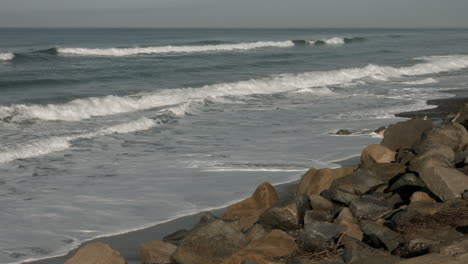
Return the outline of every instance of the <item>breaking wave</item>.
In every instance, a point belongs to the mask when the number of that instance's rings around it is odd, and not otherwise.
[[[71,141],[79,139],[89,139],[112,134],[122,134],[135,132],[149,129],[157,125],[157,121],[143,117],[137,120],[104,128],[94,132],[79,134],[68,136],[57,136],[44,139],[18,146],[12,150],[6,152],[0,153],[0,163],[4,163],[19,159],[24,159],[64,150],[69,148],[71,144]]]
[[[123,56],[142,55],[155,54],[178,53],[214,52],[219,51],[225,51],[248,50],[266,47],[291,47],[295,44],[291,41],[260,41],[258,42],[247,43],[229,44],[210,45],[190,46],[171,46],[149,47],[119,48],[56,48],[57,53],[64,54],[96,56]]]
[[[78,99],[61,104],[33,104],[29,105],[21,104],[9,106],[0,106],[0,119],[6,120],[25,119],[76,121],[93,117],[140,111],[160,107],[184,104],[210,98],[217,98],[227,96],[243,96],[255,94],[272,94],[282,92],[292,92],[310,88],[318,88],[330,85],[342,85],[349,84],[364,78],[371,78],[378,81],[385,81],[389,78],[397,78],[405,76],[418,76],[462,69],[468,67],[468,56],[438,56],[419,58],[426,62],[404,67],[381,66],[370,64],[361,68],[352,68],[329,71],[320,71],[297,74],[282,74],[260,79],[254,79],[230,83],[223,83],[194,88],[163,89],[153,93],[139,94],[124,96],[117,96],[111,95],[103,97],[94,97]]]
[[[427,78],[425,79],[410,81],[401,82],[404,84],[411,85],[416,85],[431,84],[439,82],[433,78]]]
[[[0,53],[0,61],[6,61],[13,60],[15,56],[15,54],[13,53]]]

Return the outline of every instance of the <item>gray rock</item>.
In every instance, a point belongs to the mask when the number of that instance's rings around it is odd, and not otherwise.
[[[468,190],[465,190],[463,194],[462,193],[462,197],[464,200],[468,200]]]
[[[333,215],[328,212],[324,211],[323,211],[307,210],[304,217],[304,224],[306,227],[309,223],[318,221],[321,222],[332,222],[334,217],[333,216]]]
[[[401,149],[397,152],[396,161],[397,163],[406,164],[408,164],[416,155],[412,150],[408,149]]]
[[[392,210],[392,207],[391,207],[385,202],[369,196],[354,200],[350,203],[349,208],[354,216],[358,218],[364,217],[367,216],[373,216],[377,214],[381,214]]]
[[[455,169],[439,167],[430,167],[428,168],[424,168],[419,174],[420,177],[426,185],[428,189],[443,201],[460,198],[464,192],[464,191],[468,189],[468,176],[461,172]]]
[[[416,119],[412,119],[407,121],[397,123],[389,126],[385,132],[381,145],[385,146],[390,149],[394,151],[401,149],[411,149],[420,139],[423,132],[433,127],[432,121],[428,120]]]
[[[330,211],[334,210],[335,206],[334,205],[331,201],[326,199],[323,197],[319,195],[309,195],[309,199],[311,206],[312,209],[318,211]]]
[[[451,124],[446,124],[439,127],[434,127],[431,129],[426,131],[422,134],[421,139],[414,147],[416,153],[420,153],[423,150],[430,146],[439,144],[444,145],[451,148],[453,151],[458,152],[465,150],[468,143],[468,133],[465,128],[461,125],[456,123],[449,123]]]
[[[468,150],[466,150],[464,151],[455,153],[455,164],[467,164],[468,152]]]
[[[361,168],[350,175],[334,180],[329,189],[333,190],[334,189],[353,194],[360,195],[373,192],[378,188],[387,184],[387,180],[381,177],[377,173],[375,170],[368,168]]]
[[[313,248],[317,246],[317,244],[329,243],[340,236],[343,232],[347,231],[345,227],[340,225],[326,222],[311,221],[300,230],[297,237],[298,244],[304,249]]]
[[[421,151],[410,163],[409,170],[420,173],[424,168],[431,167],[438,167],[453,168],[455,165],[455,154],[452,149],[446,146],[442,145],[433,145],[428,148]]]
[[[399,257],[393,256],[388,253],[388,252],[370,247],[366,244],[356,239],[347,236],[343,236],[341,241],[345,248],[342,256],[345,263],[350,264],[390,264],[397,263],[400,259]]]
[[[387,250],[392,252],[400,246],[404,241],[400,235],[396,233],[384,226],[378,224],[374,222],[364,220],[360,222],[360,226],[364,234],[363,241],[370,245],[374,247],[383,247]]]
[[[399,211],[398,211],[391,215],[386,222],[385,225],[390,228],[393,229],[397,228],[397,227],[402,225],[407,224],[413,219],[420,215],[416,210],[410,209],[404,209]]]
[[[189,231],[185,229],[183,229],[175,232],[166,236],[163,238],[163,242],[169,243],[174,245],[178,246],[181,240],[188,234],[189,234]]]
[[[360,198],[357,195],[349,193],[334,189],[330,189],[322,192],[320,195],[329,200],[347,205],[349,205],[349,204],[351,201]]]
[[[400,177],[392,182],[388,189],[388,191],[395,192],[404,187],[417,187],[424,188],[425,186],[424,182],[415,174],[413,173],[406,173]]]
[[[349,130],[345,129],[341,129],[335,133],[337,134],[335,135],[349,135],[353,133]]]
[[[244,235],[240,232],[235,230],[221,220],[216,220],[199,227],[195,228],[186,236],[180,241],[179,246],[171,258],[177,263],[182,264],[196,264],[200,263],[213,264],[221,263],[233,254],[246,246],[248,241]]]
[[[304,215],[306,211],[310,209],[310,205],[309,200],[307,195],[296,195],[293,199],[289,200],[281,201],[271,208],[266,210],[260,215],[259,222],[262,225],[266,228],[273,229],[280,229],[286,231],[298,229],[303,223]]]

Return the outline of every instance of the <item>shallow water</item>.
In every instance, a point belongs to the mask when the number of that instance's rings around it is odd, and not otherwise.
[[[450,96],[443,91],[450,89],[466,89],[468,82],[468,30],[229,30],[97,29],[0,29],[0,212],[0,263],[11,263],[63,254],[83,241],[95,237],[133,230],[183,215],[224,205],[248,196],[261,181],[279,183],[297,179],[308,167],[337,167],[336,161],[358,154],[364,145],[379,142],[372,132],[376,127],[396,122],[395,113],[426,108],[425,100]],[[337,136],[333,133],[342,128],[354,131],[352,136]]]

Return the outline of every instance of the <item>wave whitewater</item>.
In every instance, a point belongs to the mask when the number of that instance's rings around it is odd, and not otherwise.
[[[327,71],[310,72],[299,74],[282,74],[260,79],[254,79],[230,83],[223,83],[194,88],[165,89],[152,93],[123,96],[117,96],[111,95],[103,97],[94,97],[74,100],[66,103],[42,105],[38,104],[28,105],[23,104],[8,106],[0,106],[0,120],[30,119],[49,120],[77,121],[94,117],[140,111],[160,107],[185,104],[202,100],[227,96],[243,96],[255,94],[272,94],[282,92],[293,92],[308,88],[322,88],[329,85],[346,85],[364,78],[370,78],[380,81],[385,81],[389,78],[396,78],[408,76],[416,76],[463,69],[468,67],[468,55],[438,56],[419,58],[425,62],[405,67],[382,66],[370,64],[361,68],[352,68]],[[320,94],[324,92],[319,89]]]
[[[89,139],[114,134],[125,134],[149,129],[157,125],[157,121],[143,117],[137,120],[104,128],[94,132],[80,134],[68,136],[57,136],[39,140],[31,143],[18,146],[10,151],[0,153],[0,163],[4,163],[19,159],[24,159],[64,150],[70,148],[71,141],[79,139]]]
[[[262,41],[249,43],[227,44],[211,45],[189,46],[172,46],[150,47],[120,48],[56,48],[57,53],[62,54],[97,56],[121,56],[144,55],[155,54],[178,53],[187,53],[208,52],[225,51],[248,50],[269,47],[290,47],[294,46],[294,42],[287,40],[289,41]]]
[[[0,53],[0,61],[6,61],[13,60],[15,56],[15,54],[11,53]]]

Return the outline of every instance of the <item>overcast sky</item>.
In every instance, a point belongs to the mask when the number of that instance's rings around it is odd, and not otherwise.
[[[434,27],[468,27],[468,0],[283,0],[0,0],[0,27],[275,27]]]

